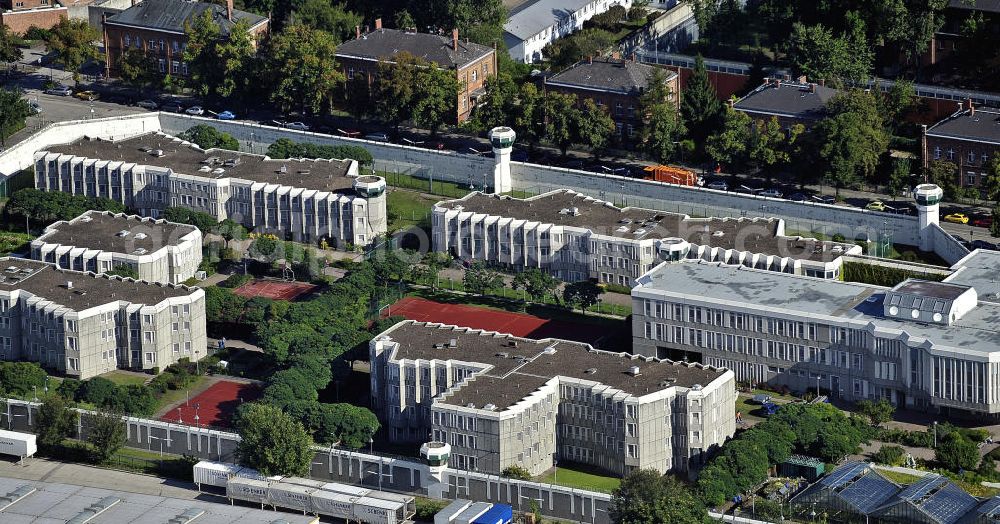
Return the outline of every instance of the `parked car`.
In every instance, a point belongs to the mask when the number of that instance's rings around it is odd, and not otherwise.
[[[184,112],[184,108],[177,102],[171,102],[162,106],[161,109],[163,111],[178,113]]]
[[[982,240],[975,240],[971,242],[971,248],[976,249],[997,250],[998,248],[997,244],[990,242]]]
[[[836,204],[836,198],[831,195],[812,195],[814,200],[820,203],[827,204],[831,205]]]
[[[185,110],[185,113],[190,114],[188,115],[200,116],[204,114],[204,109],[200,106],[192,106]]]
[[[364,135],[363,139],[367,140],[381,142],[389,142],[389,136],[385,133],[373,133]]]
[[[802,202],[810,200],[809,196],[805,194],[800,192],[796,192],[789,196],[788,200],[799,202]]]
[[[34,101],[30,101],[28,104],[32,114],[40,114],[42,111],[42,109],[38,102]]]
[[[885,212],[886,210],[886,205],[882,201],[877,200],[870,202],[866,205],[865,209],[872,211]]]
[[[783,193],[779,190],[775,188],[771,188],[760,192],[759,195],[761,196],[775,198],[783,198]]]
[[[158,108],[158,104],[152,100],[146,99],[136,103],[137,106],[148,110],[153,111]]]
[[[79,99],[86,101],[91,101],[98,100],[100,97],[98,93],[88,90],[84,90],[86,91],[81,91],[75,94],[74,96]]]
[[[757,194],[762,190],[759,188],[755,188],[743,185],[741,185],[734,190],[739,193],[750,194]]]
[[[231,111],[225,110],[216,114],[216,118],[220,120],[235,120],[235,115]]]
[[[728,186],[727,182],[720,180],[714,180],[709,182],[704,186],[710,189],[725,191],[728,191]]]
[[[295,130],[307,131],[311,128],[306,124],[299,121],[294,122],[286,123],[284,127]]]
[[[962,213],[951,213],[943,217],[943,220],[953,223],[968,224],[970,220],[966,214]]]
[[[979,216],[981,217],[976,217],[971,220],[972,225],[978,227],[988,228],[992,226],[993,221],[992,217],[988,216]]]
[[[62,85],[57,85],[43,91],[46,94],[62,96],[68,96],[72,94],[72,90],[70,87]]]

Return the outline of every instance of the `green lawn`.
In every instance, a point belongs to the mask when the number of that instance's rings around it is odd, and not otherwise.
[[[759,419],[763,418],[758,411],[762,407],[758,404],[746,397],[740,396],[737,398],[735,410],[743,415],[744,420],[750,418]]]
[[[888,470],[879,469],[878,473],[900,485],[908,485],[914,483],[922,477],[916,475]]]
[[[430,215],[432,206],[442,199],[434,198],[429,198],[417,192],[399,189],[393,189],[388,192],[387,201],[387,212],[389,220],[388,230],[392,232],[414,226],[430,230]]]
[[[582,469],[575,469],[577,466],[569,467],[561,466],[556,469],[536,478],[537,482],[550,483],[573,488],[609,493],[619,486],[620,482],[620,478],[600,475],[588,472]]]
[[[132,384],[139,385],[145,384],[151,377],[150,377],[117,371],[112,371],[99,376],[115,383],[116,384],[121,386],[132,385]]]
[[[168,389],[158,400],[156,410],[158,411],[165,407],[184,400],[187,398],[186,391],[194,391],[202,385],[208,380],[206,376],[199,376],[194,380],[189,388],[181,390],[174,390]]]
[[[384,177],[389,186],[398,187],[451,198],[459,198],[467,195],[470,191],[467,185],[437,180],[432,181],[429,179],[415,177],[411,175],[381,171],[376,174]]]

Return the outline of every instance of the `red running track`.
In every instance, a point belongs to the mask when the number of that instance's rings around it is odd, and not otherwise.
[[[285,300],[290,301],[313,291],[316,287],[315,285],[299,282],[290,282],[270,280],[253,280],[245,284],[234,290],[235,294],[248,298],[258,297],[258,296],[276,300]]]
[[[212,426],[226,428],[231,427],[232,418],[235,411],[242,402],[248,402],[258,399],[261,395],[260,387],[250,384],[245,384],[223,380],[215,383],[204,391],[183,404],[170,410],[159,420],[170,422],[182,422],[186,424],[194,424],[197,413],[199,426]]]
[[[529,315],[473,306],[442,303],[416,297],[405,297],[388,308],[387,315],[397,315],[416,321],[440,323],[506,333],[521,337],[537,339],[552,337],[594,344],[607,333],[600,326],[567,321],[551,320]]]

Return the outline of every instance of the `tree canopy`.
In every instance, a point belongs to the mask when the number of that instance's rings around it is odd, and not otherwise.
[[[29,218],[32,223],[48,225],[58,220],[70,220],[89,210],[120,212],[125,212],[125,207],[121,203],[102,197],[89,197],[61,192],[49,192],[32,188],[25,188],[13,193],[4,208],[4,212],[9,216],[18,217],[22,222],[25,217]]]
[[[80,79],[80,68],[89,60],[97,60],[100,56],[98,47],[93,43],[101,38],[100,33],[90,25],[86,19],[61,18],[58,24],[51,29],[46,45],[48,50],[54,54],[55,62],[72,73],[74,81],[78,83]]]
[[[23,126],[26,118],[32,114],[31,109],[21,90],[16,88],[12,89],[0,88],[0,146],[6,147],[6,138]]]
[[[277,103],[283,111],[302,110],[315,114],[319,114],[328,110],[335,94],[345,78],[332,58],[336,51],[336,39],[328,32],[300,23],[296,23],[286,27],[271,40],[267,55],[267,70],[273,87],[271,91],[271,100]]]
[[[179,134],[178,138],[194,143],[203,149],[217,148],[238,151],[240,146],[238,142],[230,133],[223,132],[208,124],[198,124]]]
[[[612,493],[611,506],[609,510],[609,517],[614,524],[658,524],[662,523],[681,524],[702,524],[710,522],[706,508],[685,485],[671,476],[665,476],[652,469],[638,469],[629,473]]]
[[[265,475],[306,476],[310,470],[313,453],[311,449],[312,441],[302,424],[277,407],[261,403],[245,404],[239,411],[236,424],[241,437],[236,453],[243,465],[253,468]]]

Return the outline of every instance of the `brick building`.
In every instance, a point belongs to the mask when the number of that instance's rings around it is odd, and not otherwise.
[[[103,21],[106,56],[106,69],[109,77],[119,76],[118,64],[123,54],[130,49],[139,49],[157,58],[159,73],[186,76],[188,71],[182,57],[187,41],[185,26],[208,10],[221,30],[220,37],[226,37],[238,21],[247,20],[255,43],[268,31],[269,19],[258,15],[234,9],[232,0],[227,0],[227,6],[222,6],[206,2],[193,2],[185,0],[144,0],[121,12],[108,17]]]
[[[641,124],[640,99],[647,88],[657,67],[628,60],[613,58],[599,58],[582,61],[559,73],[545,80],[545,89],[576,95],[581,102],[585,99],[592,99],[597,106],[607,110],[615,122],[617,138],[624,143],[629,143],[634,140]],[[679,108],[679,74],[666,69],[661,69],[669,89],[669,101]]]
[[[67,17],[67,8],[56,0],[0,0],[0,21],[14,33],[23,34],[32,26],[48,30],[58,24],[60,20]]]
[[[980,15],[984,17],[984,26],[990,29],[995,37],[1000,36],[1000,0],[950,0],[948,5],[944,12],[944,22],[942,26],[933,36],[927,50],[921,58],[924,65],[933,65],[948,61],[953,57],[959,56],[965,44],[966,38],[963,34],[963,25],[970,15]]]
[[[438,67],[443,67],[454,71],[461,87],[456,100],[456,122],[461,123],[468,119],[477,99],[485,92],[485,79],[496,74],[496,49],[460,39],[457,29],[453,30],[450,38],[446,36],[382,28],[381,19],[375,22],[375,30],[363,34],[358,29],[356,39],[338,45],[335,56],[346,78],[350,81],[357,75],[366,75],[370,86],[374,81],[380,62],[393,63],[398,53],[405,52],[433,63]]]
[[[976,108],[970,99],[955,113],[927,129],[924,133],[922,141],[922,150],[923,164],[925,168],[932,160],[942,160],[954,163],[958,169],[959,183],[964,187],[981,187],[987,173],[989,164],[1000,152],[1000,111],[994,109]]]
[[[826,103],[837,94],[838,90],[803,81],[787,81],[779,79],[766,79],[765,83],[734,103],[733,108],[747,114],[754,120],[769,120],[773,117],[777,117],[782,126],[786,128],[800,123],[809,128],[816,122],[824,117]]]

